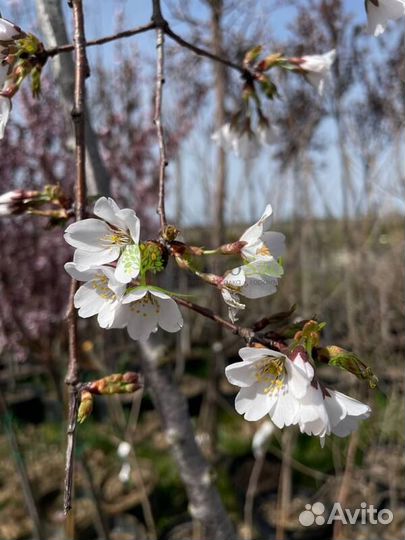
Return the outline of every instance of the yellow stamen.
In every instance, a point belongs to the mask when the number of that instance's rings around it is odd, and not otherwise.
[[[117,298],[115,294],[108,286],[108,278],[104,274],[100,272],[101,273],[97,273],[95,278],[92,282],[92,286],[100,297],[104,299],[113,301]]]
[[[266,256],[271,256],[271,253],[269,249],[266,245],[263,244],[261,248],[257,250],[257,255]]]
[[[258,383],[265,383],[264,393],[269,394],[278,393],[283,388],[286,373],[284,365],[284,358],[267,357],[256,364],[256,379]]]

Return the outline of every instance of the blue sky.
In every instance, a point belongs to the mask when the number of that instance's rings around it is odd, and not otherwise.
[[[227,213],[228,220],[249,220],[260,215],[265,202],[269,201],[276,207],[275,212],[280,219],[288,216],[291,212],[292,199],[285,196],[287,190],[293,191],[293,179],[287,176],[282,178],[276,175],[269,152],[263,152],[257,162],[248,166],[231,155],[228,160],[229,173],[228,184]],[[182,162],[185,182],[182,195],[184,212],[183,219],[185,223],[207,222],[210,203],[207,199],[206,192],[215,173],[215,147],[206,134],[203,142],[197,127],[184,143],[182,151]],[[151,0],[115,0],[85,0],[87,40],[116,32],[117,26],[117,14],[120,10],[124,15],[123,28],[130,28],[149,22],[151,13]],[[341,205],[339,182],[340,166],[335,149],[333,128],[329,126],[325,130],[325,136],[330,140],[329,149],[324,157],[327,165],[324,175],[325,180],[321,179],[323,187],[323,195],[336,216],[340,215]],[[295,13],[280,0],[281,7],[271,12],[271,34],[277,37],[288,38],[287,26]],[[149,33],[131,38],[145,55],[145,63],[151,62],[152,70],[155,46],[153,33]],[[357,22],[362,25],[366,20],[363,0],[344,0],[345,8],[354,14]],[[109,44],[90,52],[90,62],[96,61],[96,55],[107,63],[112,60],[113,45]],[[380,195],[387,205],[387,211],[400,208],[397,198],[381,186]],[[199,0],[190,0],[191,11],[195,17],[204,19],[208,13]],[[255,16],[259,18],[268,17],[269,0],[260,0],[257,5]],[[174,213],[177,195],[172,181],[172,187],[169,191],[169,213]],[[7,18],[11,3],[17,4],[18,0],[0,2],[1,11]],[[323,209],[320,200],[314,197],[314,214],[323,214]],[[35,1],[20,0],[20,5],[34,9]],[[205,113],[204,124],[213,122],[212,113],[209,109]],[[182,24],[173,23],[173,28],[182,34],[186,30]],[[67,23],[71,25],[71,11],[66,7]],[[170,19],[170,13],[164,0],[163,9],[166,16]],[[175,175],[174,165],[170,164],[168,171],[171,176]],[[170,73],[166,93],[170,94]],[[206,69],[212,69],[209,61]],[[319,98],[314,91],[314,100]],[[246,179],[248,169],[250,178]]]

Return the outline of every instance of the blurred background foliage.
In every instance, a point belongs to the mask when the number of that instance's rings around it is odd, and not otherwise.
[[[169,216],[190,243],[213,248],[215,239],[235,240],[247,225],[258,218],[268,200],[275,209],[274,229],[286,233],[288,249],[278,293],[272,297],[249,303],[242,322],[246,325],[296,304],[296,317],[327,321],[323,340],[353,350],[372,367],[381,382],[374,392],[344,372],[323,366],[321,375],[327,383],[372,405],[373,415],[351,439],[330,438],[322,451],[317,440],[291,431],[273,433],[264,459],[254,459],[250,442],[260,423],[246,423],[232,408],[236,390],[223,378],[224,366],[236,360],[240,341],[192,313],[184,313],[185,327],[178,336],[155,336],[188,402],[198,442],[212,466],[221,495],[241,538],[292,538],[332,538],[331,526],[302,528],[297,517],[306,504],[321,500],[328,507],[343,494],[347,507],[358,508],[361,501],[394,511],[394,522],[388,526],[346,526],[345,538],[399,538],[404,521],[403,390],[404,319],[403,214],[404,178],[404,85],[403,24],[394,25],[377,41],[366,35],[360,13],[349,1],[307,0],[271,1],[199,1],[168,0],[162,4],[169,19],[189,40],[240,61],[245,51],[260,42],[293,55],[339,50],[331,83],[322,100],[298,77],[284,75],[276,81],[282,98],[267,106],[275,143],[262,151],[257,161],[242,162],[217,150],[209,139],[218,117],[226,118],[238,107],[241,86],[238,78],[169,43],[165,116],[169,133]],[[62,511],[65,432],[65,393],[63,380],[67,359],[65,316],[69,280],[62,268],[72,253],[62,240],[63,229],[28,217],[3,218],[0,223],[0,380],[3,429],[0,438],[0,535],[1,539],[65,538]],[[148,394],[98,399],[92,417],[79,427],[75,521],[77,538],[201,538],[187,511],[187,498]],[[153,39],[137,44],[136,38],[92,51],[89,99],[92,121],[110,181],[111,192],[121,205],[134,207],[142,219],[144,239],[156,236],[157,153],[153,121]],[[58,182],[70,193],[74,174],[70,118],[65,117],[50,67],[45,68],[42,100],[34,102],[25,88],[14,101],[13,116],[1,145],[0,190],[37,187]],[[121,331],[102,332],[93,321],[80,321],[82,379],[89,380],[113,371],[139,369],[137,345]],[[164,277],[166,286],[222,310],[216,294],[170,265]],[[3,15],[34,31],[35,2],[2,2]],[[117,15],[110,32],[143,23],[125,2],[107,2]],[[126,459],[116,455],[119,442],[126,440],[133,447]],[[98,24],[91,2],[86,2],[90,24]],[[24,493],[30,487],[33,497],[31,508]],[[213,261],[211,268],[221,268],[221,261]]]

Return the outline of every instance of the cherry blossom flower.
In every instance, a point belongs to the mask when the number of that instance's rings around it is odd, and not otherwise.
[[[277,289],[278,279],[283,275],[283,268],[273,258],[258,260],[233,269],[227,272],[224,276],[220,287],[223,298],[229,309],[229,314],[230,318],[234,323],[237,319],[237,314],[239,310],[245,309],[245,305],[240,303],[239,294],[250,299],[255,299],[265,297],[275,293]]]
[[[307,81],[318,90],[319,95],[323,95],[324,88],[326,80],[330,77],[330,73],[331,67],[336,57],[336,50],[332,49],[326,53],[319,55],[308,55],[298,58],[289,59],[289,62],[298,66],[297,71],[303,74]]]
[[[258,156],[260,146],[258,136],[251,130],[250,126],[245,129],[235,126],[231,123],[227,123],[211,135],[211,139],[214,141],[226,151],[233,151],[236,156],[243,159],[252,159]]]
[[[24,212],[24,211],[29,203],[39,196],[39,191],[31,191],[18,189],[16,190],[9,191],[0,195],[0,217],[18,214]]]
[[[183,320],[179,309],[176,303],[170,296],[158,289],[150,286],[140,286],[128,290],[122,301],[122,307],[119,311],[116,321],[119,327],[127,326],[127,331],[131,338],[135,340],[146,341],[152,333],[159,327],[166,331],[171,333],[179,331],[183,325]]]
[[[365,4],[368,20],[368,33],[378,36],[384,32],[387,25],[390,20],[396,20],[405,15],[405,0],[366,0]]]
[[[319,436],[323,448],[326,435],[333,433],[340,437],[346,437],[352,432],[358,429],[358,425],[360,421],[368,418],[371,414],[371,410],[367,405],[344,394],[328,388],[322,388],[318,382],[309,387],[309,391],[300,404],[299,425],[301,432],[310,435]]]
[[[235,323],[239,311],[245,309],[245,305],[241,303],[239,295],[252,299],[264,297],[276,293],[278,280],[283,274],[283,267],[275,260],[283,255],[285,248],[285,238],[283,234],[278,232],[268,231],[272,210],[271,205],[267,205],[263,214],[259,220],[244,232],[237,243],[241,245],[240,254],[247,264],[240,266],[229,271],[224,275],[221,285],[221,292],[224,300],[227,305],[230,319]]]
[[[80,286],[74,297],[74,304],[78,311],[79,317],[86,318],[96,315],[100,327],[105,328],[117,328],[122,327],[120,322],[117,321],[117,316],[120,312],[122,304],[122,299],[127,285],[118,282],[114,274],[114,268],[106,266],[98,266],[83,271],[79,269],[78,265],[73,262],[69,262],[65,264],[65,269],[70,276],[79,281],[85,281],[84,285]]]
[[[241,250],[241,254],[244,259],[248,261],[254,261],[260,259],[266,259],[273,258],[277,259],[283,255],[285,250],[285,237],[282,233],[269,231],[272,213],[272,206],[268,204],[259,220],[245,231],[242,235],[239,240],[246,243]]]
[[[319,436],[323,447],[326,435],[333,433],[341,437],[346,436],[358,427],[359,421],[368,417],[371,411],[368,406],[339,392],[324,387],[316,380],[313,367],[300,347],[289,357],[277,351],[265,348],[253,348],[245,347],[238,352],[243,361],[228,365],[225,372],[229,382],[241,388],[236,397],[235,404],[236,411],[250,421],[258,420],[269,414],[271,421],[280,429],[286,426],[298,425],[302,433]]]
[[[113,199],[102,197],[96,202],[93,213],[101,219],[90,218],[73,223],[66,229],[64,237],[67,243],[77,248],[74,254],[74,261],[80,270],[85,270],[94,266],[98,266],[118,260],[115,272],[115,278],[122,283],[128,283],[139,275],[141,260],[139,247],[140,223],[134,211],[130,209],[120,209]]]

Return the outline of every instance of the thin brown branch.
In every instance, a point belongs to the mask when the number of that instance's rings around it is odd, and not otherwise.
[[[243,77],[251,78],[252,74],[247,70],[243,66],[229,60],[200,47],[194,45],[183,38],[177,34],[167,25],[165,28],[165,34],[170,38],[181,46],[190,50],[199,56],[205,57],[222,64],[226,66],[239,72]]]
[[[224,65],[238,72],[245,77],[250,78],[254,75],[243,66],[203,48],[197,46],[189,42],[173,31],[167,21],[163,17],[157,22],[154,20],[147,24],[100,38],[83,42],[85,47],[99,46],[117,40],[130,37],[153,30],[160,27],[166,35],[182,47],[190,50],[198,56],[204,57]],[[53,57],[59,54],[71,52],[75,49],[74,44],[66,44],[48,49],[43,53],[47,57]]]
[[[256,496],[259,478],[263,468],[266,458],[266,454],[264,453],[256,458],[249,478],[245,501],[244,510],[244,525],[246,529],[244,538],[247,540],[252,540],[253,536],[253,510],[254,500]]]
[[[353,432],[350,437],[349,444],[347,451],[345,467],[340,486],[337,499],[336,499],[340,504],[342,508],[346,508],[349,502],[349,498],[353,481],[353,476],[354,472],[356,455],[358,447],[358,432]],[[338,520],[334,522],[333,533],[333,540],[340,540],[344,538],[342,523]]]
[[[167,226],[165,207],[165,170],[167,165],[166,150],[162,120],[162,105],[164,76],[164,33],[161,27],[156,29],[156,46],[157,50],[156,71],[156,84],[155,107],[154,121],[156,128],[158,140],[160,156],[159,165],[159,180],[158,203],[157,211],[160,218],[160,226],[162,231]]]
[[[135,35],[147,32],[156,28],[155,22],[152,22],[147,24],[136,27],[135,28],[120,32],[100,38],[88,41],[84,41],[84,47],[89,47],[102,45],[113,41],[134,36]],[[75,48],[75,44],[67,44],[59,46],[45,50],[46,57],[53,57],[59,54],[64,53],[72,52]]]
[[[77,221],[83,219],[85,211],[86,191],[85,146],[85,119],[84,114],[85,92],[85,80],[88,69],[84,44],[85,40],[83,7],[82,0],[72,0],[74,27],[75,70],[74,105],[72,112],[72,118],[74,123],[75,139],[75,160],[76,166],[75,195],[75,217]],[[72,498],[74,467],[75,438],[77,421],[77,413],[79,402],[78,390],[76,386],[78,382],[78,350],[77,327],[77,316],[74,306],[74,297],[77,287],[76,281],[72,280],[69,300],[68,317],[69,351],[69,362],[65,383],[70,387],[69,400],[69,416],[67,434],[67,441],[65,475],[64,506],[64,513],[67,514],[72,509]]]
[[[203,306],[194,303],[186,299],[174,296],[173,298],[177,304],[193,311],[211,320],[247,341],[247,342],[256,341],[264,345],[273,349],[281,351],[285,349],[286,347],[285,343],[281,340],[275,339],[271,339],[265,336],[259,334],[250,328],[240,326],[225,319],[218,315],[212,310]]]

